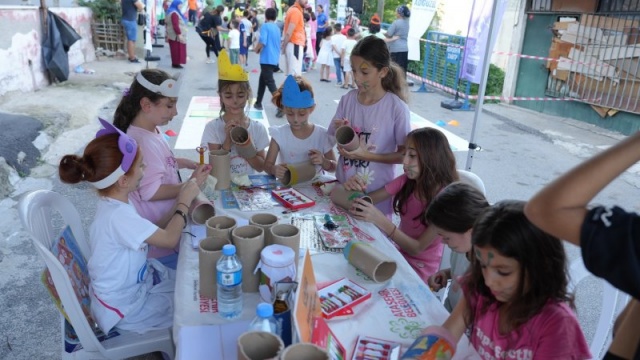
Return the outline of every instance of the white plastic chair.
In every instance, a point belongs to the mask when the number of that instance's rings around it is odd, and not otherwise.
[[[31,235],[32,243],[44,261],[50,273],[62,304],[79,339],[83,349],[68,354],[64,349],[64,316],[60,315],[62,326],[62,359],[120,359],[160,351],[167,355],[169,359],[173,359],[175,352],[170,329],[153,331],[141,335],[136,333],[118,330],[120,335],[100,342],[93,332],[93,326],[88,321],[84,314],[74,291],[70,278],[62,265],[50,250],[54,240],[57,235],[52,224],[52,215],[56,212],[60,214],[65,224],[71,227],[81,252],[87,259],[90,252],[78,211],[68,199],[57,193],[45,190],[38,190],[26,194],[20,201],[18,207],[19,215],[26,231]]]
[[[611,342],[611,335],[618,307],[624,307],[630,298],[603,279],[598,280],[603,284],[602,293],[602,306],[595,333],[589,345],[590,351],[594,359],[601,359]],[[578,284],[584,279],[592,274],[587,270],[581,257],[576,259],[571,263],[569,271],[571,278],[568,287],[568,291],[573,293]]]

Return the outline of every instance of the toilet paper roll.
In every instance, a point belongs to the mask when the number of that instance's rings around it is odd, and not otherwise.
[[[281,339],[276,335],[268,332],[260,331],[251,331],[240,335],[237,341],[238,350],[237,359],[240,360],[264,360],[277,359],[284,348],[284,345]]]
[[[249,221],[249,225],[254,225],[262,228],[264,231],[265,247],[272,244],[272,235],[270,229],[272,226],[278,223],[278,219],[275,215],[268,213],[259,213],[252,216]]]
[[[284,245],[294,250],[295,256],[295,261],[296,269],[298,268],[298,264],[300,247],[300,230],[296,226],[288,224],[276,224],[270,228],[272,240],[272,244]]]
[[[368,276],[374,281],[379,283],[387,281],[395,274],[397,267],[397,263],[392,259],[369,244],[359,241],[350,241],[343,250],[344,257],[348,260],[348,262]]]
[[[280,360],[298,360],[302,359],[307,360],[329,360],[329,356],[327,352],[323,349],[313,344],[307,343],[299,343],[288,346],[282,353]]]
[[[254,157],[257,153],[257,149],[256,149],[248,132],[245,128],[240,126],[236,126],[231,129],[230,134],[232,142],[235,144],[237,153],[242,157],[246,159],[250,159]]]
[[[207,236],[225,237],[231,242],[231,233],[233,229],[235,229],[237,224],[235,219],[231,217],[225,216],[213,216],[206,221],[206,232]]]
[[[232,232],[232,242],[236,247],[238,256],[242,264],[242,290],[246,293],[258,293],[259,281],[260,273],[253,273],[260,259],[260,254],[264,246],[264,230],[258,226],[250,225],[246,225],[235,228]]]
[[[348,151],[353,151],[357,149],[360,145],[359,137],[352,127],[345,125],[336,129],[335,135],[337,144],[341,147]]]
[[[221,237],[206,237],[200,241],[199,246],[199,292],[201,296],[211,299],[216,299],[217,287],[217,272],[216,268],[217,262],[222,255],[222,247],[230,242],[227,238]]]
[[[217,181],[215,189],[220,190],[228,189],[230,186],[230,156],[228,151],[221,149],[217,150],[213,150],[209,151],[209,162],[212,166],[211,175],[215,177]]]
[[[280,181],[286,186],[292,186],[313,179],[316,174],[316,166],[309,161],[292,164],[287,164],[287,170],[284,176]]]
[[[212,202],[201,192],[200,192],[194,200],[193,200],[189,209],[189,213],[193,222],[199,225],[205,224],[207,220],[215,215],[215,210]]]
[[[341,185],[336,185],[331,193],[330,197],[333,203],[341,207],[346,210],[350,209],[354,200],[360,198],[370,203],[373,203],[372,198],[362,192],[356,191],[351,191],[347,190]]]

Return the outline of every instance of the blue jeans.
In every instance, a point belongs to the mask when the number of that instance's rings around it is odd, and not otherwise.
[[[128,41],[136,42],[137,38],[137,24],[136,20],[131,21],[122,19],[121,22],[124,28],[126,36]]]
[[[342,74],[343,72],[341,64],[341,59],[339,58],[334,58],[334,66],[335,64],[337,82],[340,83],[342,83]]]

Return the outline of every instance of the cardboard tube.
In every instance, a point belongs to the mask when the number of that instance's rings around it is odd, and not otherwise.
[[[282,245],[289,247],[294,251],[295,255],[295,259],[296,269],[298,268],[299,252],[300,248],[300,230],[296,226],[288,224],[276,224],[269,229],[271,233],[272,239],[272,243]]]
[[[360,198],[371,203],[373,203],[371,198],[363,192],[355,191],[349,191],[345,189],[340,185],[336,185],[331,193],[330,197],[333,203],[341,207],[346,210],[350,209],[352,204],[355,199]]]
[[[264,230],[258,226],[250,225],[236,227],[232,232],[232,242],[236,247],[238,256],[242,264],[242,290],[246,293],[258,293],[260,273],[253,273],[260,259],[260,254],[264,246]]]
[[[276,335],[268,332],[258,331],[252,331],[241,334],[237,341],[238,350],[237,359],[240,360],[264,360],[277,359],[284,347],[282,340]]]
[[[289,346],[285,349],[280,358],[282,360],[297,360],[301,359],[308,360],[329,360],[329,356],[327,352],[323,349],[313,344],[307,343],[298,343]]]
[[[235,126],[237,127],[232,128],[230,133],[232,142],[235,144],[237,153],[245,159],[250,159],[254,157],[257,153],[257,151],[248,132],[246,128],[239,126]]]
[[[347,151],[353,151],[357,149],[360,145],[359,137],[352,127],[345,125],[336,129],[335,138],[336,136],[336,141],[339,146],[343,148]]]
[[[211,150],[209,153],[209,161],[212,166],[211,175],[215,177],[217,181],[215,189],[220,190],[228,189],[230,186],[230,157],[229,152],[225,150],[220,149],[218,150]]]
[[[252,216],[249,220],[249,224],[261,227],[264,231],[265,247],[272,244],[272,237],[271,233],[269,229],[274,225],[278,223],[278,219],[275,215],[268,213],[259,213]]]
[[[359,241],[350,241],[343,250],[344,257],[348,260],[348,262],[368,276],[374,281],[379,283],[387,281],[395,274],[397,267],[397,263],[369,244]]]
[[[220,237],[224,237],[231,241],[231,234],[232,230],[236,228],[236,221],[234,218],[226,216],[214,216],[206,220],[206,233],[209,237],[213,236]]]
[[[308,181],[314,178],[316,174],[316,166],[309,161],[292,164],[287,164],[287,170],[281,182],[286,186],[292,186],[304,182]]]
[[[217,272],[216,268],[217,262],[222,255],[222,247],[230,242],[226,237],[206,237],[199,243],[199,292],[201,296],[211,299],[216,299],[217,287]]]
[[[205,224],[207,220],[215,215],[215,210],[213,205],[211,201],[201,192],[200,192],[194,200],[193,200],[189,209],[189,213],[193,222],[199,225]]]

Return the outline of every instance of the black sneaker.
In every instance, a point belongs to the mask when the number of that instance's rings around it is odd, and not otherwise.
[[[137,58],[133,58],[135,59],[129,59],[127,60],[131,63],[140,63],[139,59]]]
[[[259,110],[263,110],[263,108],[261,104],[256,103],[253,107],[255,108],[253,109]]]
[[[278,110],[275,116],[278,118],[282,118],[284,115],[284,113],[282,109],[278,109]]]

